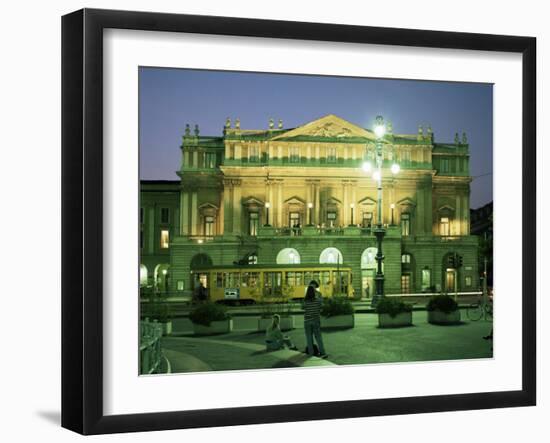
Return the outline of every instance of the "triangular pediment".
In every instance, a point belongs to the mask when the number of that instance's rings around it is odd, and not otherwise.
[[[365,198],[359,201],[359,205],[369,205],[367,206],[375,205],[377,202],[373,198],[369,197],[365,197]]]
[[[264,202],[252,196],[244,199],[243,198],[242,204],[245,206],[251,206],[262,207],[264,206]]]
[[[398,201],[397,204],[401,206],[410,206],[415,207],[416,205],[416,203],[411,198],[407,197]]]
[[[305,201],[296,196],[294,196],[284,201],[285,204],[304,205],[305,205]]]
[[[279,135],[273,138],[272,140],[284,139],[301,137],[314,138],[340,139],[355,138],[362,138],[372,140],[376,140],[375,135],[371,132],[339,117],[332,114],[330,114]]]

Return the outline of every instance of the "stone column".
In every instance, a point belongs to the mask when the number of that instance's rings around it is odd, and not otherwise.
[[[465,195],[463,196],[463,200],[464,222],[464,235],[470,235],[470,212],[469,207],[470,209],[469,200],[469,191],[466,191]]]
[[[155,250],[155,239],[156,235],[155,224],[155,211],[154,207],[149,209],[148,207],[146,217],[148,217],[148,237],[146,247],[147,252],[152,254]]]
[[[241,187],[241,180],[232,179],[233,189],[233,234],[237,235],[241,235],[242,215]]]
[[[313,185],[314,199],[314,219],[313,224],[321,224],[320,217],[320,190],[319,181],[315,181]]]
[[[186,191],[182,191],[180,194],[180,234],[184,236],[189,235],[189,193]]]
[[[223,211],[224,215],[223,226],[224,224],[223,233],[225,235],[231,234],[233,226],[232,193],[233,188],[231,179],[225,179],[223,182]]]
[[[454,221],[454,232],[451,232],[451,235],[462,235],[462,222],[463,224],[462,217],[462,213],[461,196],[456,194],[455,220]]]
[[[343,199],[342,197],[343,205],[343,216],[341,220],[342,223],[344,227],[348,225],[350,222],[349,217],[350,211],[349,198],[348,194],[349,184],[347,181],[343,181],[342,184]]]
[[[282,228],[283,224],[283,180],[279,180],[277,183],[277,203],[276,208],[277,226]]]
[[[198,191],[194,190],[191,194],[191,235],[197,235],[198,231],[198,209],[197,192]]]

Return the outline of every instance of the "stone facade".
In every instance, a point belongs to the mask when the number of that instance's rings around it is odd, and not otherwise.
[[[373,293],[376,241],[371,229],[378,218],[376,182],[362,168],[363,163],[374,158],[376,138],[373,132],[330,114],[297,128],[284,129],[282,123],[269,122],[267,130],[242,130],[239,121],[225,123],[222,137],[201,136],[198,126],[193,132],[187,126],[181,147],[182,160],[178,173],[180,180],[172,182],[143,182],[141,190],[142,207],[147,215],[142,226],[147,245],[161,244],[160,220],[162,208],[170,208],[169,248],[142,247],[142,264],[147,267],[149,283],[165,285],[173,293],[188,293],[193,287],[192,269],[201,263],[227,265],[251,255],[257,256],[257,264],[285,263],[290,261],[310,264],[340,259],[340,263],[353,268],[353,285],[356,293]],[[477,237],[470,235],[470,206],[469,146],[465,135],[451,143],[436,143],[431,128],[420,128],[414,135],[394,134],[389,123],[383,141],[383,173],[382,222],[387,231],[383,244],[386,294],[436,291],[454,288],[455,275],[459,291],[478,290]],[[159,259],[168,271],[167,280],[158,284],[154,271]],[[464,265],[458,269],[449,269],[448,254],[460,254]],[[400,165],[400,171],[394,175],[389,168],[394,162]]]

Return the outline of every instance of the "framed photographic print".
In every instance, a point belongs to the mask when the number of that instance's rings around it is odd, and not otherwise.
[[[536,398],[535,275],[536,240],[535,113],[535,38],[231,18],[85,9],[62,17],[63,182],[62,426],[84,434],[92,434],[535,405]]]

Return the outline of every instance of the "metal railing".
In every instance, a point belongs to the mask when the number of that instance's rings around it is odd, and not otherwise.
[[[146,319],[145,321],[140,321],[140,374],[151,374],[159,372],[161,364],[162,356],[161,348],[162,326],[156,322],[150,322]]]

